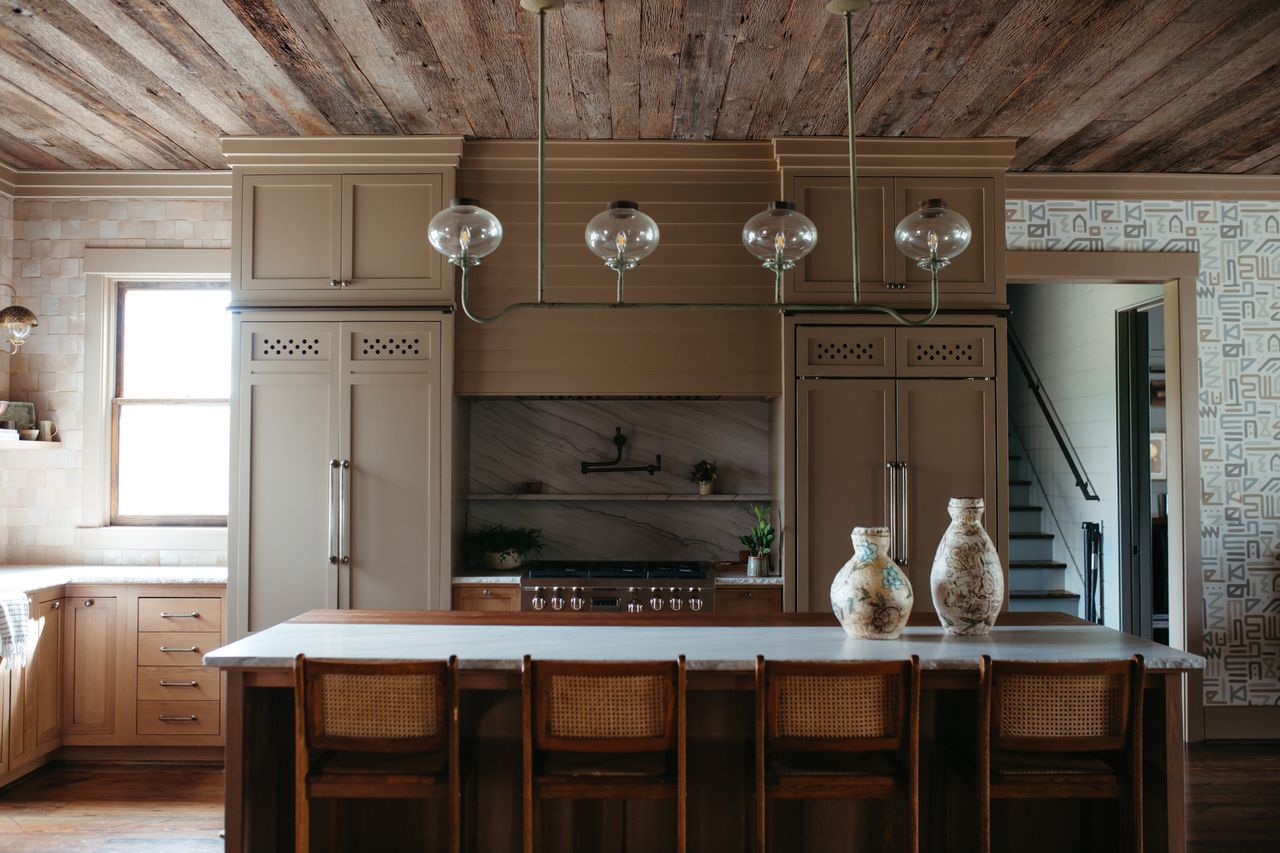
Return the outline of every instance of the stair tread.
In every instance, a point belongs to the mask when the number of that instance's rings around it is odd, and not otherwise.
[[[1053,569],[1063,569],[1067,568],[1067,563],[1048,559],[1043,560],[1025,560],[1009,561],[1009,569],[1038,569],[1042,568]]]
[[[1029,505],[1012,505],[1008,508],[1012,511],[1034,511],[1038,512],[1043,510],[1043,506]]]
[[[1009,481],[1009,485],[1014,486],[1030,486],[1033,482],[1031,480],[1011,479]]]
[[[1011,539],[1052,539],[1056,536],[1051,533],[1037,532],[1013,532],[1009,534]]]
[[[1043,599],[1062,598],[1079,599],[1079,594],[1060,589],[1047,589],[1045,590],[1010,590],[1009,594],[1010,598],[1029,599]]]

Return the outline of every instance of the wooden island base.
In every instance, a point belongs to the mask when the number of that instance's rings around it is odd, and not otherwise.
[[[561,615],[315,611],[210,654],[206,662],[227,670],[227,850],[269,853],[293,849],[293,694],[285,647],[316,656],[344,656],[339,626],[451,626],[460,661],[462,733],[475,771],[464,793],[469,850],[502,853],[521,850],[519,644],[527,626],[635,626],[637,621]],[[903,641],[871,644],[843,639],[830,615],[784,614],[769,618],[700,618],[710,645],[719,632],[758,628],[761,649],[780,641],[779,628],[803,628],[822,640],[812,645],[816,659],[901,656],[920,652],[908,647],[933,643],[939,653],[932,659],[922,655],[922,732],[921,851],[975,850],[974,793],[967,775],[947,769],[945,742],[974,738],[977,660],[982,653],[1014,659],[1020,644],[1043,660],[1059,645],[1062,659],[1089,659],[1100,644],[1133,646],[1148,659],[1145,725],[1146,851],[1184,851],[1182,672],[1198,665],[1195,657],[1055,614],[1006,614],[992,637],[978,642],[942,640],[931,613],[916,615]],[[727,660],[703,660],[691,644],[689,654],[689,850],[744,851],[751,849],[752,672]],[[655,852],[674,850],[674,807],[670,802],[547,802],[543,814],[541,850]],[[1064,851],[1120,849],[1123,824],[1116,802],[1017,802],[995,804],[995,850],[1021,850]],[[319,800],[313,807],[312,850],[445,849],[441,805],[417,802],[348,802],[335,815]],[[904,841],[902,808],[887,816],[877,803],[780,803],[769,806],[770,851],[881,851],[885,818],[895,820],[895,837]],[[477,631],[512,631],[512,646],[502,661],[468,657],[467,650]],[[690,631],[688,617],[647,617],[648,639]],[[420,642],[421,655],[388,648],[384,657],[400,659],[438,653]],[[602,650],[580,645],[577,657],[598,658]],[[370,650],[351,644],[351,657],[370,658]],[[750,661],[756,651],[743,647],[740,657]],[[971,656],[975,669],[957,666]]]

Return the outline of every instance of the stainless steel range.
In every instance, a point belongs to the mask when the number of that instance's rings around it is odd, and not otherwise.
[[[714,571],[710,563],[682,562],[568,562],[542,563],[528,570],[521,583],[521,609],[527,611],[653,613],[694,613],[714,610]]]

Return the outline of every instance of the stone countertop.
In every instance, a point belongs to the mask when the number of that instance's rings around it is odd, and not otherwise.
[[[751,576],[747,575],[745,570],[730,570],[716,572],[716,586],[783,586],[784,581],[782,575]]]
[[[522,574],[475,575],[454,575],[451,583],[456,586],[490,586],[503,585],[518,586],[522,579]]]
[[[73,583],[94,584],[225,584],[227,580],[227,567],[167,566],[110,566],[25,565],[21,566],[0,566],[0,592],[29,592],[45,588]]]
[[[518,671],[523,654],[544,659],[618,661],[673,659],[684,653],[690,670],[741,671],[753,669],[757,653],[774,660],[830,661],[849,660],[899,660],[917,654],[925,670],[975,670],[983,653],[1001,660],[1044,661],[1090,661],[1124,659],[1141,653],[1151,671],[1183,671],[1203,668],[1203,658],[1116,631],[1078,621],[1018,619],[1004,626],[998,624],[987,637],[947,637],[938,625],[910,624],[899,641],[851,640],[839,626],[804,624],[816,618],[807,614],[783,614],[768,622],[741,624],[564,624],[525,615],[371,612],[356,614],[316,611],[291,622],[281,623],[205,655],[205,665],[229,668],[270,669],[291,667],[296,654],[339,659],[432,660],[457,655],[462,669],[502,672]]]
[[[776,576],[748,577],[743,570],[716,573],[716,586],[783,586],[783,577]],[[451,579],[454,586],[494,586],[503,585],[518,586],[522,579],[522,574],[501,574],[497,575],[456,575]]]

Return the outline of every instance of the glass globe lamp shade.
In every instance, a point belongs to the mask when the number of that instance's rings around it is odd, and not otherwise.
[[[607,266],[616,271],[632,269],[658,247],[660,238],[658,225],[652,218],[640,211],[637,204],[632,201],[614,201],[603,211],[591,219],[585,231],[585,240],[589,250],[604,261]]]
[[[34,327],[39,324],[35,314],[25,307],[17,305],[12,305],[0,311],[0,328],[14,351],[23,344]]]
[[[932,255],[936,254],[941,266],[945,266],[968,247],[972,236],[971,226],[964,216],[953,210],[941,199],[928,199],[921,203],[919,209],[903,218],[895,228],[894,237],[898,249],[906,256],[916,261],[918,266],[926,269],[930,267]]]
[[[782,269],[791,269],[796,262],[813,250],[817,241],[817,229],[812,221],[796,210],[794,203],[785,201],[772,201],[765,210],[753,216],[744,226],[742,233],[742,242],[748,252],[769,266],[779,262]]]
[[[454,198],[449,207],[442,210],[433,217],[428,227],[429,242],[435,250],[448,258],[450,263],[460,266],[472,266],[497,249],[503,238],[503,229],[501,223],[495,215],[479,206],[473,198]]]

